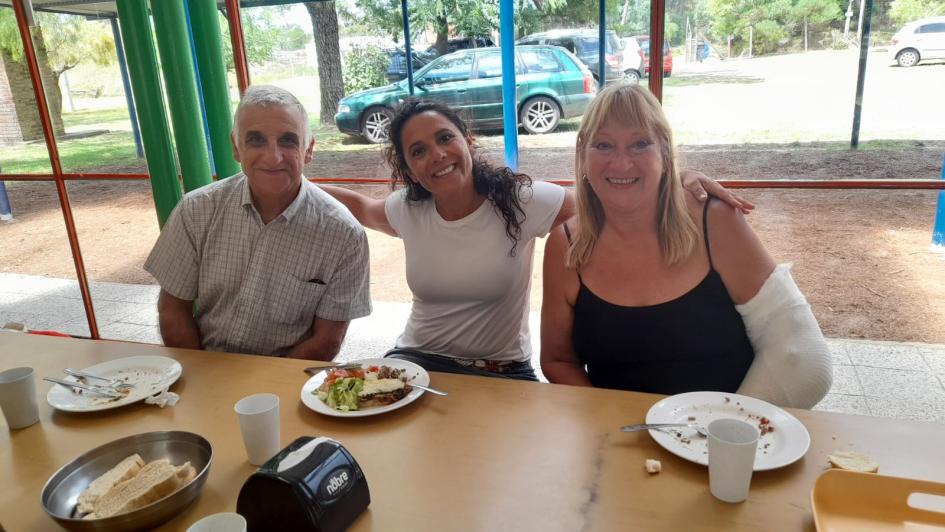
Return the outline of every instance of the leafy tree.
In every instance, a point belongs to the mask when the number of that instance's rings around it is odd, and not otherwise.
[[[115,46],[111,31],[106,23],[89,21],[77,16],[46,13],[35,13],[38,27],[33,29],[34,40],[41,39],[45,44],[50,65],[57,81],[61,74],[75,67],[83,61],[89,61],[102,65],[110,64],[116,61]],[[13,10],[0,8],[0,48],[8,52],[16,60],[22,59],[23,55],[22,41],[19,35]]]
[[[717,35],[734,35],[742,41],[747,41],[749,56],[759,53],[774,51],[782,40],[792,33],[795,25],[792,16],[792,6],[790,0],[709,0],[708,11],[712,19],[713,27]]]
[[[386,83],[386,70],[390,60],[389,56],[383,51],[373,46],[355,46],[344,56],[344,88],[347,94],[370,88],[382,86]]]
[[[890,12],[890,18],[900,26],[906,23],[916,20],[932,16],[945,15],[945,0],[894,0]]]
[[[832,0],[798,0],[793,9],[793,14],[803,21],[804,48],[805,52],[808,50],[808,41],[809,25],[812,24],[816,26],[832,22],[841,19],[842,15],[836,3]]]
[[[449,35],[476,36],[488,35],[498,28],[498,3],[494,1],[472,0],[409,0],[408,6],[411,34],[414,39],[428,29],[432,29],[436,34],[435,48],[439,56],[446,52]],[[354,0],[356,9],[342,9],[340,14],[346,22],[360,22],[373,29],[376,35],[390,35],[395,42],[401,42],[403,33],[401,6],[399,0]],[[550,0],[554,3],[565,0]]]
[[[46,13],[35,13],[37,25],[32,31],[32,40],[46,91],[52,123],[57,134],[63,134],[62,117],[62,97],[58,82],[62,74],[87,60],[105,66],[116,60],[114,41],[109,28],[105,22],[89,21],[77,16]],[[4,57],[4,62],[10,61],[15,63],[7,67],[17,75],[26,72],[22,43],[12,9],[0,8],[0,52]],[[33,94],[15,94],[14,98],[28,100],[36,106]]]
[[[278,51],[287,50],[295,50],[303,47],[308,38],[303,29],[294,24],[286,25],[279,22],[281,15],[288,11],[288,6],[270,6],[262,8],[246,8],[241,10],[242,24],[247,60],[250,64],[260,65],[272,60]],[[224,60],[228,70],[233,70],[234,66],[231,46],[224,45],[223,50]],[[223,36],[224,42],[230,43],[229,27],[225,16],[221,14],[220,25]]]
[[[355,9],[349,9],[343,8],[339,9],[339,14],[346,23],[357,23],[366,22],[368,27],[373,28],[379,35],[389,35],[396,42],[401,42],[403,33],[401,5],[399,0],[355,0]],[[411,26],[412,36],[421,33]]]

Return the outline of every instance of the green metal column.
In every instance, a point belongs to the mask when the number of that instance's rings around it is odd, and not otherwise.
[[[153,0],[151,4],[163,74],[165,82],[179,161],[185,190],[189,192],[210,183],[212,179],[193,66],[192,55],[182,0]]]
[[[223,60],[222,38],[215,0],[191,0],[187,2],[192,27],[200,81],[208,125],[214,165],[218,179],[228,177],[240,171],[240,165],[233,159],[229,136],[232,126],[232,110],[230,105],[225,66]]]
[[[134,98],[141,131],[159,225],[162,227],[182,196],[175,157],[164,105],[146,0],[117,0],[117,8],[124,49],[130,74]]]

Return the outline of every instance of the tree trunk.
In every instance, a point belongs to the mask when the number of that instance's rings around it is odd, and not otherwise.
[[[807,16],[805,16],[804,21],[804,38],[805,52],[808,52],[808,20]]]
[[[33,29],[32,35],[36,58],[44,88],[50,116],[54,132],[57,137],[65,134],[64,126],[62,118],[62,96],[58,81],[58,77],[54,72],[49,63],[47,50],[41,28],[37,27]]]
[[[749,26],[749,40],[748,57],[752,59],[753,53],[753,26]]]
[[[445,16],[438,16],[435,23],[436,35],[435,47],[437,51],[437,55],[441,56],[447,53],[448,49],[448,22]]]
[[[309,12],[312,23],[317,58],[320,96],[320,123],[325,124],[335,124],[334,116],[337,111],[338,102],[344,95],[344,85],[339,44],[338,20],[334,1],[305,2],[305,6]]]

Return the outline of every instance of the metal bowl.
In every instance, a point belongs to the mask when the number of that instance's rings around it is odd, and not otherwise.
[[[212,447],[206,439],[194,433],[179,431],[163,431],[139,434],[113,441],[85,453],[60,469],[47,482],[43,490],[41,499],[44,510],[64,528],[79,531],[127,531],[153,528],[179,514],[198,496],[208,476],[212,458]],[[128,456],[137,452],[145,462],[166,458],[176,465],[189,461],[198,473],[193,480],[169,496],[134,511],[106,518],[88,520],[77,518],[75,511],[78,496],[89,484]]]

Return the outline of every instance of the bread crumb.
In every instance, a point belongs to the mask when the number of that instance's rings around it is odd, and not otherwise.
[[[658,474],[661,470],[661,461],[654,459],[646,459],[645,463],[645,467],[646,471],[650,474]]]

